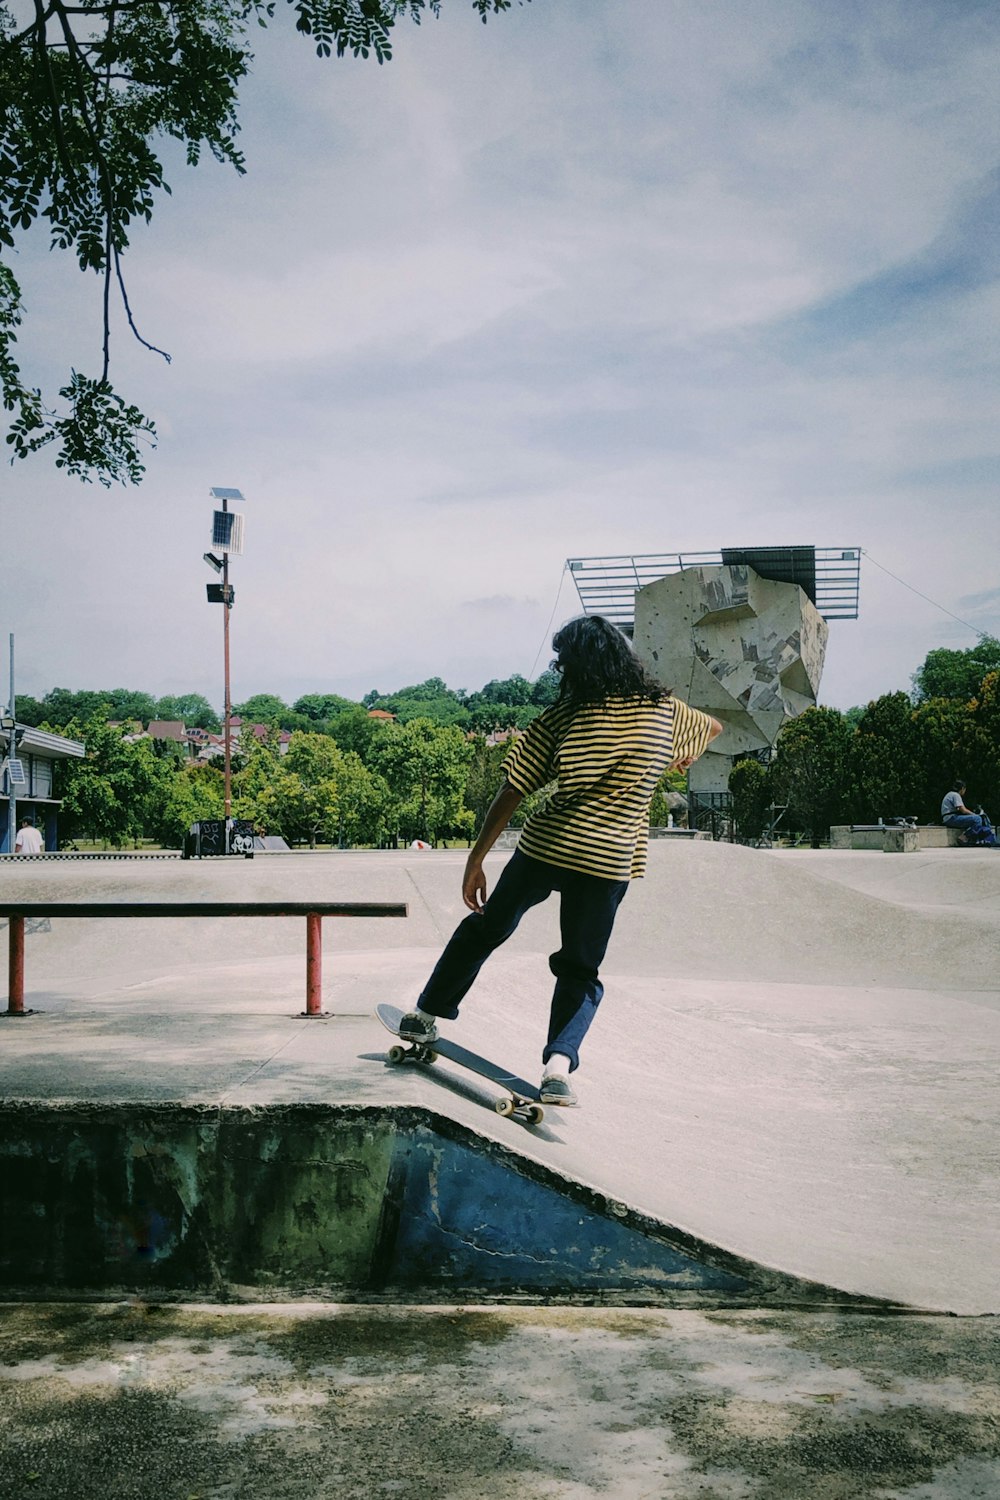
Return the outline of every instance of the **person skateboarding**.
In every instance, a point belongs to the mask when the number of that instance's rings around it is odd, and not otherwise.
[[[599,974],[619,905],[631,881],[645,874],[649,807],[663,770],[691,765],[723,729],[717,720],[677,699],[646,672],[627,637],[603,616],[591,615],[572,619],[553,636],[554,666],[561,678],[559,696],[514,743],[503,765],[505,779],[491,805],[465,867],[461,895],[471,914],[456,928],[413,1009],[399,1023],[399,1036],[414,1042],[433,1042],[439,1019],[455,1019],[486,958],[512,935],[527,910],[559,891],[561,945],[548,961],[555,978],[540,1091],[542,1103],[570,1106],[579,1102],[568,1078],[579,1067],[579,1050],[604,993]],[[489,896],[483,860],[525,796],[551,784],[555,786],[545,804],[526,821],[518,845]]]

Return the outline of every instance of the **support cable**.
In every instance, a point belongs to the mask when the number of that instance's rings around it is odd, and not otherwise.
[[[989,639],[989,634],[974,626],[908,583],[876,560],[866,549],[861,548],[862,555],[882,571],[913,593],[970,630],[981,639]]]
[[[540,658],[551,640],[552,627],[559,604],[566,574],[569,570],[564,562],[555,599],[547,628],[535,657],[528,680],[533,682],[535,678],[535,673]]]

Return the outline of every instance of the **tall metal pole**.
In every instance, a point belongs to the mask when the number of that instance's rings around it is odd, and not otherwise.
[[[231,750],[230,746],[231,724],[230,657],[230,639],[229,626],[230,604],[228,566],[228,549],[223,554],[223,608],[224,630],[224,811],[226,826],[225,845],[227,854],[229,849],[229,823],[231,815]],[[223,500],[223,510],[228,511],[227,501]]]
[[[9,703],[9,715],[13,723],[8,732],[7,754],[8,760],[16,756],[16,709],[14,635],[11,631],[9,639],[10,660],[9,675],[10,692]],[[7,777],[8,799],[8,853],[13,855],[15,851],[16,835],[16,792],[14,783],[8,767]]]

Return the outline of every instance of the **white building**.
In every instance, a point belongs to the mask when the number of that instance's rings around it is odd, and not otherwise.
[[[85,745],[81,742],[32,727],[18,726],[15,732],[15,757],[21,764],[25,778],[24,784],[13,786],[16,803],[16,826],[26,817],[30,817],[43,836],[46,850],[56,850],[58,846],[57,818],[60,801],[53,794],[53,769],[55,761],[84,757]],[[9,801],[11,790],[9,771],[4,770],[0,795],[0,853],[9,853]],[[0,758],[6,759],[10,753],[8,732],[0,728]]]

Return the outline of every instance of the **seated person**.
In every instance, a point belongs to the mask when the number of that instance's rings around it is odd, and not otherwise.
[[[964,804],[964,794],[966,787],[964,781],[956,780],[951,789],[944,797],[941,807],[941,815],[944,826],[960,830],[960,842],[964,844],[976,843],[982,835],[989,832],[991,826],[988,818],[974,812]]]

